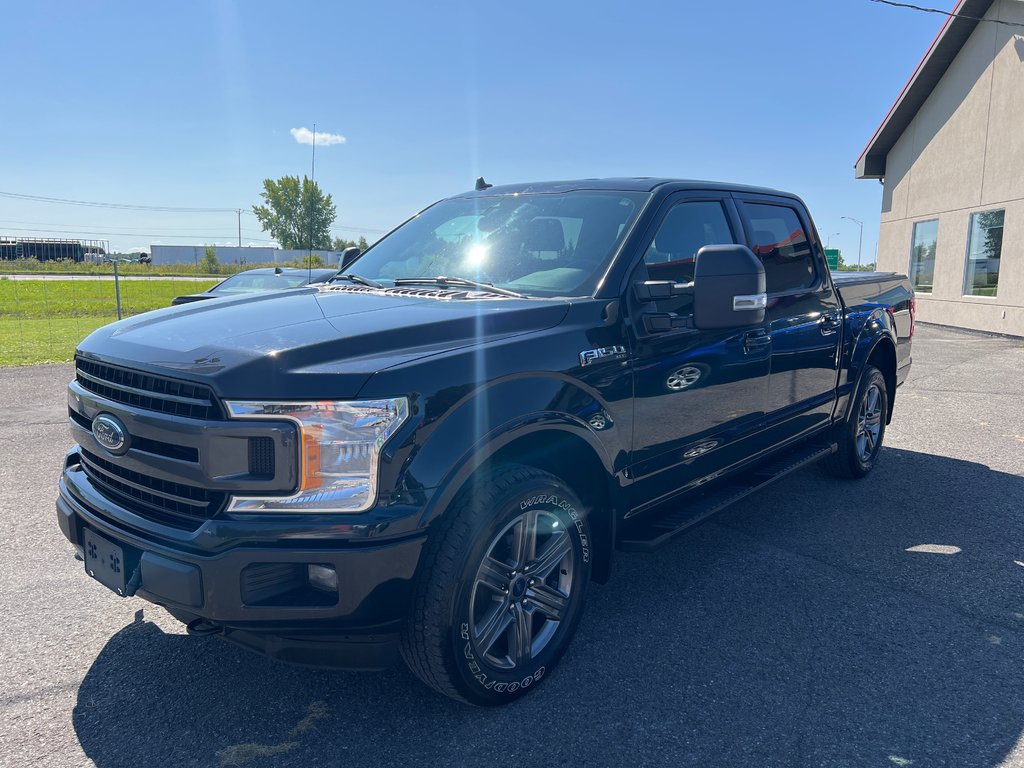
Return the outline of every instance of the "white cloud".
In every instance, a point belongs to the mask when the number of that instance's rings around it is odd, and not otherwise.
[[[346,143],[346,137],[340,134],[317,131],[315,135],[315,142],[317,146],[326,146]],[[306,127],[290,129],[290,133],[299,144],[313,145],[314,133]]]

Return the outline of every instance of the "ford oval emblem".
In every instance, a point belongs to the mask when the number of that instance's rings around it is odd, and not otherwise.
[[[101,447],[113,455],[123,455],[128,449],[128,431],[122,422],[114,416],[109,414],[100,414],[92,421],[92,434]]]

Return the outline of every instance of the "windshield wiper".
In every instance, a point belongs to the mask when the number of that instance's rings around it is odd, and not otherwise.
[[[507,289],[493,286],[492,284],[459,277],[438,276],[433,278],[427,277],[399,278],[394,280],[394,286],[420,284],[431,284],[443,287],[448,286],[473,287],[489,293],[518,298],[529,298],[524,294]]]
[[[332,282],[337,279],[343,279],[355,283],[369,287],[378,288],[384,288],[383,284],[368,278],[366,278],[354,273],[347,273],[345,274],[338,274],[332,277],[328,282]]]

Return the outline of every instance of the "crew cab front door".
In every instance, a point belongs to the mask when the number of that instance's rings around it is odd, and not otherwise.
[[[704,330],[678,327],[663,331],[652,328],[684,324],[693,314],[693,296],[677,296],[653,302],[638,302],[633,285],[649,280],[683,283],[693,281],[696,252],[706,245],[739,243],[742,230],[734,203],[728,196],[683,194],[669,199],[663,206],[656,229],[644,246],[644,256],[633,273],[626,301],[632,348],[635,401],[633,448],[630,472],[635,481],[633,513],[695,485],[744,457],[743,439],[758,430],[764,418],[769,376],[770,342],[766,324],[738,329]]]

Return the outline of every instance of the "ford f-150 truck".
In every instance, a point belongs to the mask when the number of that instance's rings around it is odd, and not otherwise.
[[[419,678],[442,694],[483,706],[512,701],[545,680],[567,648],[579,622],[589,582],[606,580],[616,550],[651,551],[721,509],[797,468],[816,462],[833,475],[861,479],[875,465],[898,390],[910,370],[915,298],[905,276],[878,273],[830,274],[811,217],[799,197],[767,189],[719,183],[632,178],[479,187],[430,206],[347,263],[326,285],[168,308],[126,319],[96,331],[80,344],[68,397],[69,426],[77,445],[66,455],[57,499],[58,523],[92,577],[116,592],[162,605],[194,634],[215,634],[286,661],[378,670],[402,657]]]

